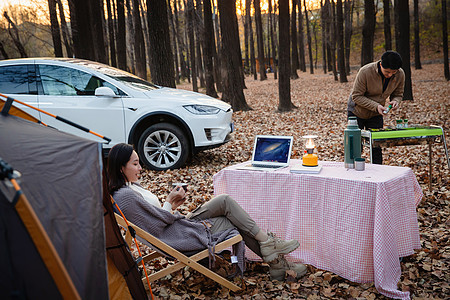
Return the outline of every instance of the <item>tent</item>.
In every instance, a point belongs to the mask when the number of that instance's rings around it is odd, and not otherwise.
[[[102,148],[100,143],[81,138],[10,115],[0,115],[0,158],[22,174],[18,181],[22,190],[54,247],[81,299],[106,299],[110,298],[108,278],[115,271],[119,270],[122,275],[135,274],[140,278],[134,261],[129,253],[124,250],[116,222],[104,221],[104,214],[111,210],[111,205],[103,200],[102,175]],[[14,195],[4,181],[0,181],[0,294],[3,299],[63,299],[62,294],[56,283],[59,279],[52,277],[42,258],[51,254],[38,252],[39,246],[31,238],[24,224],[30,221],[22,219],[14,208]],[[136,299],[147,298],[141,281],[126,277],[130,288],[126,293],[131,294]],[[124,281],[119,278],[116,282],[115,291],[119,290]],[[106,250],[108,244],[113,255],[108,256],[108,269]]]

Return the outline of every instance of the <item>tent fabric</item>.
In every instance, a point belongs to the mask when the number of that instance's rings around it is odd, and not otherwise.
[[[109,299],[108,291],[102,201],[102,177],[101,144],[93,141],[81,138],[10,115],[4,116],[0,114],[0,157],[21,173],[20,185],[63,262],[78,292],[82,299]],[[45,276],[31,272],[25,272],[20,280],[26,285],[32,281],[45,281]],[[14,253],[11,245],[8,250],[14,256],[19,254]],[[2,222],[9,227],[7,220],[2,217]],[[8,268],[1,259],[2,264],[0,269]],[[7,237],[9,246],[11,237],[8,233]],[[41,295],[37,293],[32,296]]]
[[[33,299],[35,295],[40,295],[41,299],[62,299],[62,297],[28,233],[19,216],[10,202],[13,199],[0,190],[0,292],[1,298],[6,300],[13,299]],[[32,280],[27,280],[30,275],[35,278]],[[6,187],[2,186],[2,189]]]

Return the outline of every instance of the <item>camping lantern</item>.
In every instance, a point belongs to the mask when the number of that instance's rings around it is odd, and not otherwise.
[[[306,143],[305,148],[306,148],[305,153],[303,156],[303,161],[302,165],[305,166],[309,166],[313,167],[314,166],[318,166],[318,157],[314,152],[315,145],[313,139],[319,137],[316,135],[307,135],[302,137],[306,139]]]

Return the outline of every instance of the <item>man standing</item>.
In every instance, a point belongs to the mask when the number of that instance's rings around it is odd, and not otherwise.
[[[356,116],[359,128],[362,129],[372,129],[383,128],[383,115],[390,104],[393,109],[397,109],[403,96],[404,88],[405,76],[404,72],[401,68],[402,64],[402,58],[396,51],[386,51],[381,57],[380,61],[367,64],[360,68],[355,79],[353,89],[348,100],[348,116]],[[380,147],[374,147],[372,151],[373,164],[382,164],[382,152]],[[388,97],[390,99],[386,103]]]

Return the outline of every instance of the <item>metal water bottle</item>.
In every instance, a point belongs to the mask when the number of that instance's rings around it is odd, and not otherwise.
[[[354,159],[360,157],[361,157],[361,131],[358,126],[356,116],[351,116],[348,120],[348,125],[344,132],[344,162],[345,168],[349,168],[354,169]]]

